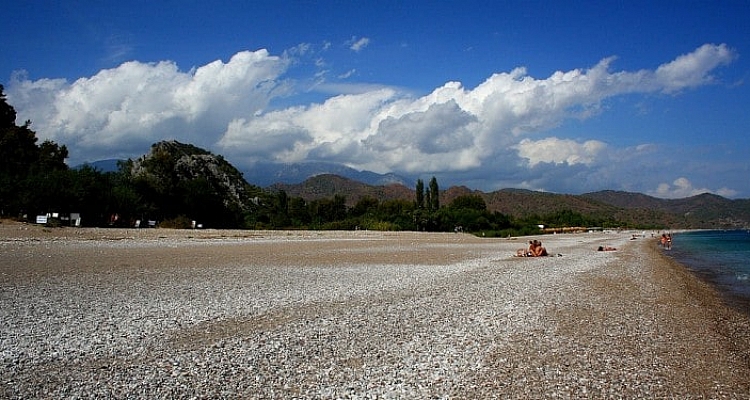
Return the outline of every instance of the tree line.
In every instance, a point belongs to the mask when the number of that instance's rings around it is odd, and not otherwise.
[[[0,217],[32,221],[36,215],[58,212],[62,215],[73,212],[80,213],[82,226],[133,226],[135,221],[142,221],[141,227],[148,226],[146,221],[155,221],[161,227],[190,228],[195,220],[210,228],[272,229],[410,230],[415,231],[470,232],[487,236],[521,235],[539,233],[539,225],[595,226],[615,226],[618,222],[589,217],[570,211],[516,218],[488,210],[483,197],[475,194],[459,196],[446,205],[440,205],[438,180],[434,177],[426,184],[419,178],[416,183],[414,199],[381,200],[365,196],[349,208],[345,196],[338,195],[328,198],[308,201],[300,197],[289,197],[285,191],[274,192],[247,184],[245,200],[240,203],[226,202],[228,196],[205,177],[198,176],[187,179],[175,179],[171,171],[169,154],[149,160],[148,168],[154,173],[148,176],[132,175],[132,160],[121,163],[118,172],[102,172],[91,167],[69,168],[65,162],[68,156],[67,147],[46,139],[40,145],[29,120],[20,126],[16,125],[16,112],[7,102],[0,84]],[[50,224],[66,222],[51,220]]]

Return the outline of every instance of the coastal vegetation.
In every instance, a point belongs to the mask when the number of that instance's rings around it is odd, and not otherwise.
[[[749,225],[750,205],[747,200],[728,200],[714,195],[705,195],[675,203],[642,195],[609,191],[577,196],[509,189],[485,193],[458,186],[441,191],[435,176],[427,183],[418,178],[413,189],[397,184],[372,186],[333,175],[318,175],[296,185],[280,184],[262,188],[246,181],[241,173],[221,156],[189,144],[167,141],[152,144],[149,154],[120,162],[116,171],[101,171],[90,166],[71,168],[65,163],[68,153],[66,146],[47,140],[39,144],[29,120],[17,127],[15,110],[7,103],[0,85],[0,217],[34,221],[37,215],[51,216],[44,223],[61,225],[71,223],[70,215],[80,216],[77,222],[84,226],[157,226],[179,228],[307,229],[446,231],[462,231],[488,236],[502,236],[532,234],[548,230],[607,228],[652,229],[710,227]]]

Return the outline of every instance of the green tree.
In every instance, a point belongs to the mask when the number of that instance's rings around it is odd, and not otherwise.
[[[273,212],[271,218],[271,223],[273,227],[278,228],[283,228],[291,226],[292,221],[289,216],[289,198],[285,190],[279,190],[276,194],[273,204]]]
[[[415,190],[415,205],[417,209],[423,209],[425,204],[424,198],[425,198],[424,182],[420,179],[417,179]]]
[[[223,214],[224,205],[212,186],[206,179],[201,177],[194,179],[181,181],[178,185],[182,199],[179,213],[189,217],[190,219],[209,227],[223,226]]]
[[[429,200],[430,198],[429,207],[430,211],[435,211],[439,210],[440,206],[439,195],[439,189],[437,179],[433,176],[429,183]]]
[[[322,225],[328,223],[344,220],[346,217],[346,197],[339,195],[334,195],[334,198],[326,198],[311,202],[311,213],[315,218],[317,223]]]
[[[67,170],[68,168],[64,160],[68,158],[68,151],[65,145],[59,146],[55,143],[49,140],[45,140],[38,148],[38,155],[37,153],[38,160],[34,167],[44,172],[55,170]]]
[[[303,198],[299,197],[293,197],[289,200],[288,213],[292,226],[299,227],[305,226],[311,222],[310,214],[308,209],[307,204]]]
[[[3,85],[0,84],[0,130],[3,130],[15,127],[16,115],[16,111],[11,105],[7,103]]]
[[[148,213],[140,209],[141,201],[131,184],[121,172],[112,172],[102,173],[88,166],[85,166],[77,170],[73,170],[73,190],[74,198],[70,211],[80,212],[82,217],[82,223],[87,226],[103,226],[109,222],[109,216],[116,213],[120,215],[123,221],[134,221],[139,219],[144,221]]]
[[[379,219],[390,223],[402,230],[417,230],[414,213],[415,209],[415,202],[402,199],[393,199],[391,200],[386,200],[380,203],[377,212]]]
[[[359,199],[355,205],[351,208],[349,212],[351,216],[356,217],[374,213],[377,211],[379,204],[378,200],[370,196],[364,196]]]
[[[0,171],[12,177],[18,178],[23,177],[30,172],[31,168],[38,159],[39,150],[36,144],[37,140],[35,132],[30,129],[28,123],[22,127],[14,126],[2,129],[0,133]]]
[[[485,211],[487,207],[483,197],[477,194],[469,194],[467,195],[462,195],[457,197],[450,203],[448,207],[453,210],[462,209],[468,209],[480,211]]]
[[[15,124],[16,113],[13,107],[7,103],[2,85],[0,85],[0,214],[18,216],[22,214],[34,215],[35,213],[53,211],[47,207],[55,207],[57,212],[68,206],[64,203],[69,199],[68,185],[70,176],[65,173],[68,168],[64,161],[68,155],[66,147],[58,145],[51,141],[46,141],[38,147],[36,134],[30,127],[32,122],[26,121],[22,127]]]

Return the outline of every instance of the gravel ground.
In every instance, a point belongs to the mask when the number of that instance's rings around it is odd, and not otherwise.
[[[660,255],[651,239],[630,240],[630,233],[602,233],[538,237],[555,257],[512,258],[526,240],[483,239],[461,234],[350,232],[298,232],[53,229],[5,223],[0,228],[0,398],[243,398],[366,399],[389,398],[750,398],[750,324],[748,318],[724,306],[710,288]],[[596,252],[598,245],[614,245],[619,251]]]

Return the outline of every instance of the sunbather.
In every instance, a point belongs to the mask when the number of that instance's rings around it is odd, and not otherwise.
[[[529,241],[529,245],[528,249],[521,249],[517,250],[516,256],[521,257],[532,257],[547,256],[548,254],[546,248],[543,247],[540,241],[536,240]]]
[[[520,249],[517,250],[516,256],[519,257],[529,257],[533,256],[533,251],[532,253],[533,245],[533,241],[529,241],[529,247],[525,249],[524,248]]]
[[[534,256],[538,257],[542,256],[546,256],[548,255],[547,251],[545,247],[543,247],[541,242],[537,240],[534,240],[534,246],[533,250]]]

